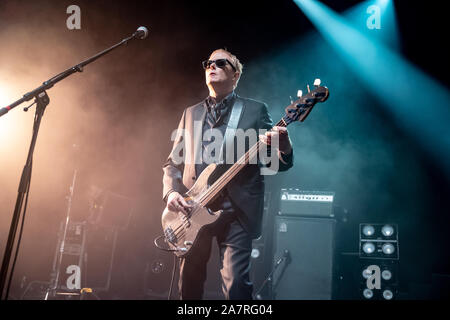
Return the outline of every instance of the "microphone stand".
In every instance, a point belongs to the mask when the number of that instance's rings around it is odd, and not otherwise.
[[[24,200],[26,205],[28,192],[31,180],[32,160],[41,121],[46,107],[49,103],[50,99],[45,90],[52,88],[58,82],[66,78],[76,72],[83,72],[83,67],[105,55],[120,46],[126,44],[132,39],[136,38],[143,39],[139,31],[140,27],[134,34],[109,48],[104,50],[99,53],[64,71],[51,78],[35,89],[23,95],[23,97],[6,107],[0,109],[0,117],[19,105],[34,98],[36,105],[36,110],[34,122],[32,138],[25,166],[24,167],[18,189],[18,194],[6,245],[0,273],[0,300],[8,300],[9,289],[13,275],[15,260],[11,269],[6,292],[5,290],[12,251],[14,246],[15,238]],[[17,257],[19,243],[17,243],[16,254],[15,259]],[[23,110],[28,111],[29,106]]]
[[[290,264],[290,260],[289,251],[285,250],[283,255],[276,261],[271,271],[254,295],[254,299],[257,300],[264,300],[260,293],[261,293],[264,288],[268,283],[272,283],[273,277],[274,274],[280,265],[283,261],[287,261],[279,277],[281,277],[284,272],[284,270],[289,262]],[[270,296],[273,296],[273,292],[270,292]]]

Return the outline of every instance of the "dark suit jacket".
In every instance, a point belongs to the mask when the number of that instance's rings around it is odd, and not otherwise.
[[[206,106],[201,102],[184,110],[178,129],[184,129],[187,135],[178,134],[175,138],[173,148],[163,168],[163,198],[166,202],[168,194],[173,190],[183,194],[189,190],[195,182],[196,178],[195,164],[193,159],[200,159],[202,150],[202,126],[206,113]],[[249,164],[226,186],[228,194],[233,204],[238,207],[238,219],[254,239],[260,236],[264,201],[264,176],[260,174],[260,164]],[[244,130],[251,128],[256,129],[271,129],[273,124],[266,104],[255,100],[235,96],[243,102],[243,107],[238,127]],[[279,171],[284,171],[293,166],[293,155],[287,157],[283,157],[284,161],[279,160]],[[183,163],[175,163],[174,158],[181,147],[185,150]],[[198,121],[200,130],[194,131],[194,121]]]

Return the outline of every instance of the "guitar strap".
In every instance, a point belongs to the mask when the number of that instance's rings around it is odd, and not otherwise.
[[[225,148],[225,151],[228,146],[233,147],[233,142],[236,130],[242,113],[243,108],[243,104],[242,100],[236,97],[230,116],[225,133],[220,155],[219,160],[222,164],[225,159],[223,159],[223,154]],[[230,160],[233,161],[234,159]]]

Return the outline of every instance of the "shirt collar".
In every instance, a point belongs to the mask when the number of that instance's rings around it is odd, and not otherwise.
[[[226,105],[231,101],[234,99],[235,95],[236,95],[234,89],[233,91],[220,101],[218,103],[214,97],[208,96],[205,100],[206,106],[209,108],[215,105]]]

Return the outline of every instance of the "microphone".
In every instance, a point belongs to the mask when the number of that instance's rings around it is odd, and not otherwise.
[[[148,29],[146,27],[142,26],[140,27],[139,27],[133,35],[136,38],[141,39],[141,40],[146,38],[148,35]]]
[[[5,114],[9,112],[11,109],[8,105],[7,107],[0,108],[0,117]]]

